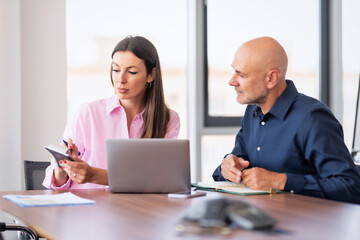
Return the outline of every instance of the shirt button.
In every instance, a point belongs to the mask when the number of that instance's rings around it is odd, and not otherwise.
[[[265,122],[263,121],[262,120],[261,125],[265,125]]]
[[[261,148],[259,147],[257,147],[257,151],[260,151]]]

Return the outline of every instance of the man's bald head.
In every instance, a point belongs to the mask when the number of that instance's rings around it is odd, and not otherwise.
[[[235,57],[241,58],[241,61],[246,61],[247,65],[251,66],[254,71],[260,71],[265,73],[273,69],[277,69],[280,73],[280,81],[284,81],[286,73],[288,61],[287,55],[283,47],[274,39],[270,37],[261,37],[249,41],[244,43],[237,51]]]
[[[229,82],[229,86],[234,86],[237,93],[237,101],[241,104],[257,104],[261,109],[264,114],[268,112],[287,86],[285,79],[288,61],[287,56],[283,48],[275,39],[268,37],[263,37],[251,40],[243,44],[236,52],[232,65],[234,70],[234,74]]]

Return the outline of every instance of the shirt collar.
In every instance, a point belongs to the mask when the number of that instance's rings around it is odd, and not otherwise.
[[[282,121],[285,117],[290,107],[297,96],[298,92],[292,80],[286,80],[287,87],[276,101],[272,108],[271,108],[269,112],[276,117],[282,119]]]
[[[118,95],[114,95],[106,100],[106,114],[109,115],[116,109],[119,108],[123,109],[117,96]],[[137,116],[141,117],[139,118],[142,119],[143,119],[143,115],[145,111],[145,107]]]
[[[113,96],[107,99],[106,104],[106,114],[109,115],[111,114],[111,112],[120,107],[123,107],[120,104],[119,100],[117,96],[118,95],[113,95]]]
[[[255,108],[253,112],[253,117],[257,117],[258,115],[262,115],[262,111],[260,107],[256,105],[255,104]]]

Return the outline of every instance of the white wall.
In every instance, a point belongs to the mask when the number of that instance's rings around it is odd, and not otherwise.
[[[20,41],[20,0],[0,0],[0,190],[13,189],[19,189],[21,182],[21,176],[20,174],[21,164],[20,160],[21,156],[21,144],[20,137],[21,133],[20,108]]]
[[[42,146],[51,143],[60,143],[64,127],[66,123],[66,59],[65,36],[65,0],[0,0],[0,79],[1,83],[0,98],[0,117],[1,121],[0,130],[0,190],[18,190],[23,188],[23,160],[50,160],[50,155]]]
[[[21,1],[21,69],[22,119],[21,123],[22,129],[22,159],[44,160],[49,159],[49,153],[44,150],[42,146],[51,143],[60,143],[63,131],[66,121],[66,74],[65,19],[65,0],[31,0],[31,1]]]

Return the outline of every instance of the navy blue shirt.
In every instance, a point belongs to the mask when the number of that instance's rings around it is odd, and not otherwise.
[[[293,189],[294,193],[340,201],[360,203],[360,176],[343,139],[343,133],[341,125],[326,105],[315,99],[299,93],[292,81],[287,80],[287,87],[276,102],[269,112],[263,115],[261,109],[256,105],[248,105],[241,123],[241,128],[236,137],[236,141],[232,154],[247,160],[251,163],[249,167],[259,167],[272,171],[287,174],[287,179],[284,190],[289,191]],[[221,174],[221,164],[213,173],[214,181],[224,181],[225,179]]]

